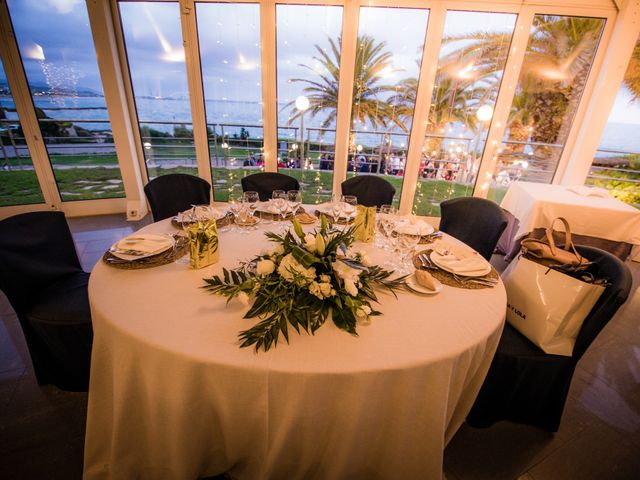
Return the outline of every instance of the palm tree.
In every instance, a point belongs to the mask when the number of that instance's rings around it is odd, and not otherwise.
[[[364,35],[358,37],[358,45],[356,53],[352,111],[352,121],[369,122],[373,128],[382,127],[387,129],[392,114],[390,106],[385,101],[385,93],[392,91],[393,87],[381,84],[382,74],[392,68],[392,54],[385,50],[386,42],[376,42],[372,37]],[[340,62],[341,56],[339,46],[342,42],[340,37],[335,40],[328,38],[329,46],[328,51],[315,44],[317,55],[312,58],[324,67],[324,74],[307,65],[300,65],[312,71],[318,79],[297,78],[291,80],[294,82],[301,82],[307,85],[303,90],[310,103],[309,111],[312,118],[321,113],[326,113],[326,117],[321,124],[322,128],[327,128],[336,120],[337,112]],[[302,113],[293,108],[289,123],[293,122]],[[290,102],[283,108],[290,108],[295,102]]]
[[[632,96],[632,102],[640,101],[640,38],[635,47],[626,71],[623,83],[629,90]]]

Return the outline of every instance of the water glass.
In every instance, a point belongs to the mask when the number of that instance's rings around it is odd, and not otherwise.
[[[294,216],[302,202],[302,196],[300,190],[290,190],[287,192],[288,202]]]
[[[276,210],[280,215],[282,224],[282,229],[283,231],[287,229],[284,223],[285,218],[287,212],[289,208],[288,197],[284,191],[279,191],[283,193],[276,194],[274,190],[273,205]]]
[[[418,244],[421,237],[418,233],[403,231],[397,234],[399,250],[402,252],[402,262],[400,265],[399,273],[404,274],[409,274],[413,272],[414,268],[412,259],[415,248]]]
[[[244,193],[244,202],[247,203],[248,207],[249,207],[252,214],[255,212],[258,206],[259,200],[259,196],[258,192],[252,191],[248,191]]]
[[[356,213],[357,209],[357,197],[353,195],[344,195],[340,198],[343,206],[342,209],[342,214],[346,217],[347,221],[354,217]]]

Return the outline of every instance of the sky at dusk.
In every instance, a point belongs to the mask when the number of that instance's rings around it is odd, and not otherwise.
[[[90,89],[101,94],[102,88],[84,0],[8,0],[8,5],[30,85],[67,89]],[[207,100],[261,101],[260,34],[259,8],[258,4],[209,4],[199,3],[196,9],[205,96]],[[134,90],[137,96],[188,98],[188,92],[178,4],[169,2],[119,2],[122,21]],[[300,94],[304,84],[288,82],[292,78],[312,77],[313,72],[300,66],[304,64],[316,69],[314,45],[328,47],[327,38],[337,39],[342,29],[342,7],[290,5],[278,5],[277,10],[277,60],[278,100],[281,105]],[[418,76],[417,62],[425,36],[428,14],[427,10],[362,8],[360,18],[359,31],[386,42],[388,50],[394,53],[394,72],[390,75],[389,82],[396,82],[407,76]],[[621,90],[610,116],[612,122],[640,123],[640,105],[630,106],[628,92]],[[515,15],[481,14],[475,17],[473,28],[504,31],[512,27]],[[469,19],[451,17],[447,19],[446,32],[452,34],[469,32]],[[0,71],[0,82],[5,75]]]

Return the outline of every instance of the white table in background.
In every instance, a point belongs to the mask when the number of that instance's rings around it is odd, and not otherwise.
[[[538,227],[548,227],[554,218],[563,217],[567,219],[573,233],[620,242],[624,242],[635,246],[631,258],[640,260],[640,211],[631,206],[612,197],[608,198],[580,195],[568,190],[568,186],[523,182],[518,181],[511,184],[500,205],[521,221],[516,238]],[[563,229],[562,225],[558,224],[556,228]]]
[[[247,235],[223,231],[220,236],[221,262],[196,272],[179,263],[143,270],[119,270],[99,262],[92,273],[89,288],[94,334],[84,466],[84,479],[193,479],[226,471],[237,479],[336,479],[441,478],[444,447],[463,422],[484,379],[502,331],[507,298],[502,283],[493,289],[465,290],[445,286],[440,295],[429,297],[400,292],[397,299],[381,292],[380,317],[374,317],[371,325],[358,325],[359,338],[351,336],[328,322],[312,336],[291,332],[289,346],[283,341],[267,353],[238,348],[237,333],[256,322],[241,318],[247,307],[201,290],[202,278],[221,272],[222,267],[232,268],[268,246],[262,229]],[[143,228],[147,232],[174,232],[167,220]],[[374,261],[383,261],[383,252],[369,247]]]

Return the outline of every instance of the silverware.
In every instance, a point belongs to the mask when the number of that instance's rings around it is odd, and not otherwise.
[[[108,250],[112,253],[125,254],[123,255],[141,256],[146,255],[150,252],[139,251],[141,250],[130,249],[126,249],[112,248]]]
[[[463,277],[456,274],[452,273],[453,276],[456,281],[462,284],[474,284],[493,287],[498,283],[498,279],[495,279],[483,277]]]

